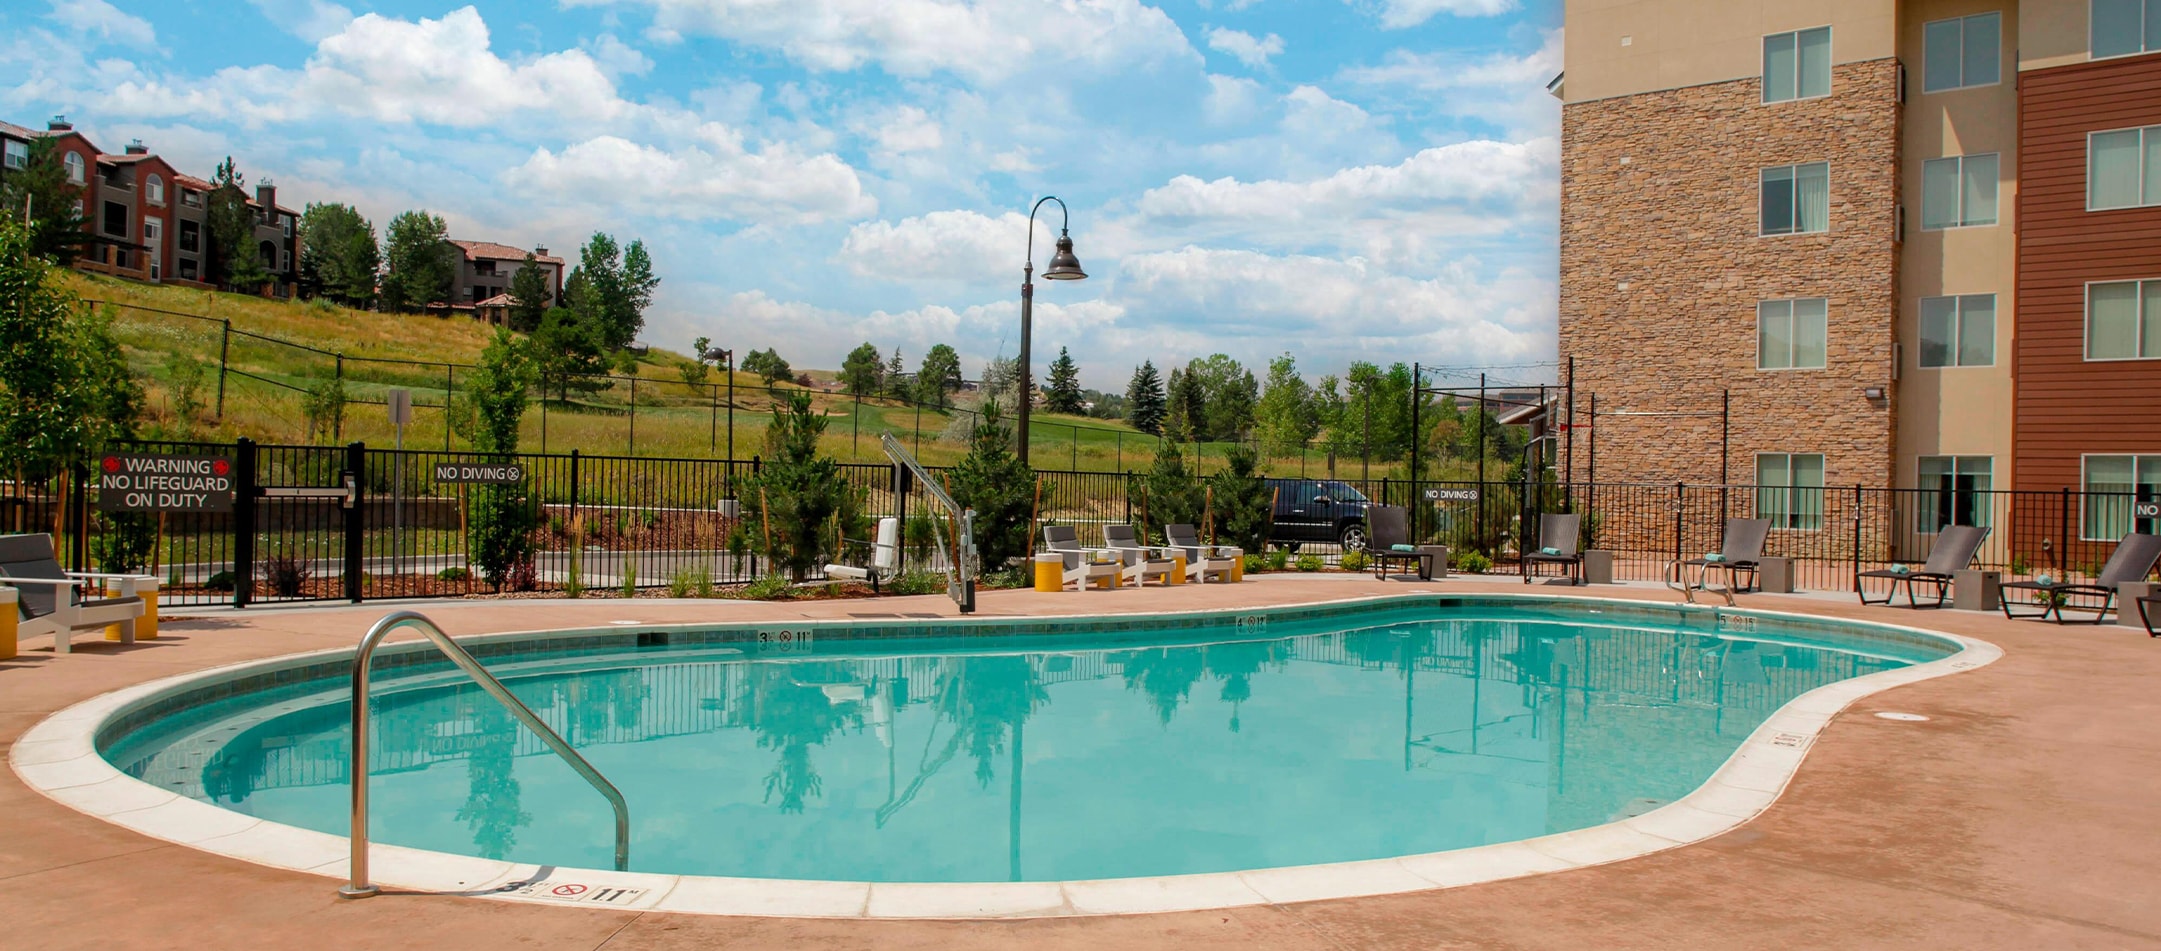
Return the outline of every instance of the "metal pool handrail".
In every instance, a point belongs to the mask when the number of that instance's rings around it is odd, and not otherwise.
[[[372,654],[384,638],[395,629],[408,626],[426,635],[447,657],[545,743],[609,801],[615,817],[615,869],[627,870],[629,826],[627,805],[622,793],[473,657],[424,615],[413,611],[395,611],[378,620],[360,641],[353,663],[351,721],[351,828],[350,881],[338,890],[343,898],[365,898],[379,893],[379,887],[369,882],[368,857],[368,775],[367,771],[370,671]]]

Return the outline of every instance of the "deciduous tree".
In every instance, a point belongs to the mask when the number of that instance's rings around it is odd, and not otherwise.
[[[926,353],[916,378],[917,400],[943,409],[950,405],[951,394],[959,391],[963,385],[958,354],[951,346],[940,343],[932,346]]]
[[[424,210],[402,212],[391,220],[385,235],[387,272],[382,281],[382,298],[385,309],[416,312],[431,304],[447,302],[452,292],[457,264],[456,247],[448,242],[446,225],[443,219]]]
[[[347,306],[360,307],[375,299],[381,261],[374,226],[349,205],[334,203],[312,203],[307,206],[300,221],[301,254],[299,264],[299,282],[304,296],[325,298]]]
[[[850,394],[859,397],[875,396],[880,388],[880,375],[884,366],[878,350],[872,343],[865,342],[849,353],[844,360],[840,373],[840,380]]]
[[[69,181],[56,140],[41,137],[30,142],[26,164],[21,169],[0,169],[0,215],[20,222],[28,214],[27,246],[30,253],[64,266],[71,265],[90,241],[82,208],[82,187]]]

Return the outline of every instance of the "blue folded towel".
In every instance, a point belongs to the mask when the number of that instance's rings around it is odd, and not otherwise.
[[[1911,567],[1904,564],[1894,564],[1888,569],[1890,573],[1898,575],[1906,575],[1911,573]]]
[[[1406,544],[1396,544],[1391,546],[1392,551],[1404,553],[1416,553],[1416,547]]]
[[[1710,563],[1721,563],[1726,560],[1724,555],[1719,552],[1706,553],[1703,557],[1703,561]]]
[[[1547,555],[1559,555],[1561,551],[1557,548],[1548,546],[1541,549],[1541,553]]]
[[[2036,574],[2034,579],[2035,583],[2045,586],[2054,585],[2057,580],[2051,575],[2046,573]]]

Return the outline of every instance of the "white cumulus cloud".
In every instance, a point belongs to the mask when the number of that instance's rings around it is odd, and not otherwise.
[[[1435,16],[1443,13],[1465,17],[1498,15],[1515,8],[1516,0],[1378,0],[1345,0],[1355,6],[1375,10],[1382,26],[1389,29],[1400,29],[1418,26]]]
[[[1250,67],[1258,69],[1266,67],[1270,58],[1284,51],[1286,45],[1280,36],[1272,33],[1260,39],[1246,32],[1219,27],[1210,30],[1207,35],[1207,41],[1210,48],[1229,55]]]
[[[350,9],[329,0],[250,0],[251,4],[277,27],[299,38],[312,43],[317,42],[342,30],[354,18]]]
[[[82,36],[95,36],[105,41],[122,45],[147,49],[156,47],[157,41],[154,28],[148,21],[121,11],[105,0],[52,0],[49,18]]]
[[[977,80],[999,80],[1028,68],[1065,61],[1142,61],[1192,54],[1182,32],[1165,13],[1138,0],[1063,0],[1054,4],[1031,0],[566,0],[566,5],[650,7],[653,14],[652,36],[703,35],[777,50],[813,69],[850,70],[873,62],[895,75],[918,76],[946,72]]]
[[[877,202],[864,192],[855,170],[832,154],[804,155],[783,144],[772,144],[756,151],[746,150],[731,132],[710,127],[699,144],[669,150],[608,135],[584,140],[557,152],[540,147],[522,164],[504,173],[505,184],[527,190],[535,201],[570,204],[676,219],[723,219],[753,223],[799,224],[874,214]]]
[[[995,218],[971,210],[947,210],[891,221],[862,222],[852,227],[842,244],[841,257],[853,271],[864,276],[895,280],[993,281],[1004,275],[1017,282],[1027,239],[1027,216],[1009,211]]]

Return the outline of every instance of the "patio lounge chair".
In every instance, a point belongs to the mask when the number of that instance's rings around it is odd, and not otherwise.
[[[1862,604],[1891,604],[1901,584],[1905,586],[1910,608],[1921,608],[1915,595],[1914,582],[1924,582],[1936,585],[1936,601],[1926,607],[1941,608],[1947,604],[1954,573],[1969,566],[1991,530],[1986,527],[1954,525],[1942,528],[1934,540],[1926,563],[1917,570],[1875,570],[1858,573],[1856,580],[1856,593]],[[1882,600],[1869,600],[1861,579],[1889,579],[1892,584]]]
[[[1668,586],[1681,590],[1687,600],[1693,602],[1694,590],[1714,591],[1723,595],[1730,605],[1736,593],[1752,589],[1770,527],[1769,519],[1730,518],[1725,522],[1722,546],[1716,557],[1702,557],[1675,562],[1669,569]],[[1722,588],[1710,585],[1710,575],[1715,571],[1725,571],[1727,584]],[[1689,568],[1697,569],[1697,579],[1692,585],[1685,576]],[[1745,572],[1747,581],[1741,581]]]
[[[1236,550],[1227,546],[1206,545],[1201,542],[1196,527],[1190,524],[1166,524],[1165,533],[1170,548],[1183,550],[1187,559],[1186,580],[1205,582],[1212,577],[1219,581],[1228,582],[1232,580],[1233,564],[1231,553]]]
[[[1367,551],[1376,579],[1388,580],[1390,567],[1403,566],[1419,576],[1421,580],[1431,577],[1425,563],[1427,555],[1418,551],[1410,542],[1407,509],[1401,506],[1371,505],[1367,514],[1370,531]]]
[[[50,534],[0,535],[0,582],[19,589],[20,636],[53,633],[55,654],[70,654],[70,637],[74,631],[99,629],[118,624],[122,644],[135,643],[135,621],[146,613],[141,597],[85,598],[80,590],[102,580],[144,577],[109,573],[72,573],[63,571],[56,558]]]
[[[871,564],[867,567],[833,564],[825,566],[827,577],[835,579],[868,580],[876,593],[882,582],[898,574],[899,538],[899,518],[888,517],[879,519],[876,527],[875,540],[870,546],[872,550]]]
[[[1572,585],[1584,585],[1584,562],[1580,547],[1581,516],[1577,514],[1544,514],[1540,516],[1538,539],[1540,550],[1523,552],[1521,563],[1521,570],[1524,584],[1529,584],[1537,574],[1538,565],[1559,564]]]
[[[1116,586],[1121,575],[1122,563],[1092,561],[1093,550],[1081,548],[1076,531],[1072,526],[1043,526],[1043,535],[1047,552],[1063,555],[1062,586],[1074,586],[1084,591],[1093,584],[1108,589]]]
[[[2124,536],[2093,582],[2083,583],[2026,581],[2004,583],[2002,587],[2006,593],[2017,590],[2034,592],[2035,598],[2026,604],[2041,606],[2039,612],[2013,612],[2013,601],[2007,596],[2000,605],[2007,618],[2046,618],[2053,615],[2058,624],[2064,623],[2063,608],[2089,609],[2069,604],[2073,597],[2099,598],[2101,603],[2091,608],[2095,613],[2091,623],[2099,624],[2114,602],[2118,584],[2144,580],[2161,558],[2161,535],[2132,533]]]
[[[1162,556],[1161,551],[1142,546],[1134,527],[1123,524],[1107,524],[1103,528],[1107,549],[1119,555],[1122,566],[1121,578],[1124,582],[1139,586],[1152,579],[1161,584],[1169,584],[1176,564],[1174,559]]]
[[[2138,599],[2138,607],[2143,624],[2149,633],[2150,637],[2161,637],[2161,596],[2146,596]]]

